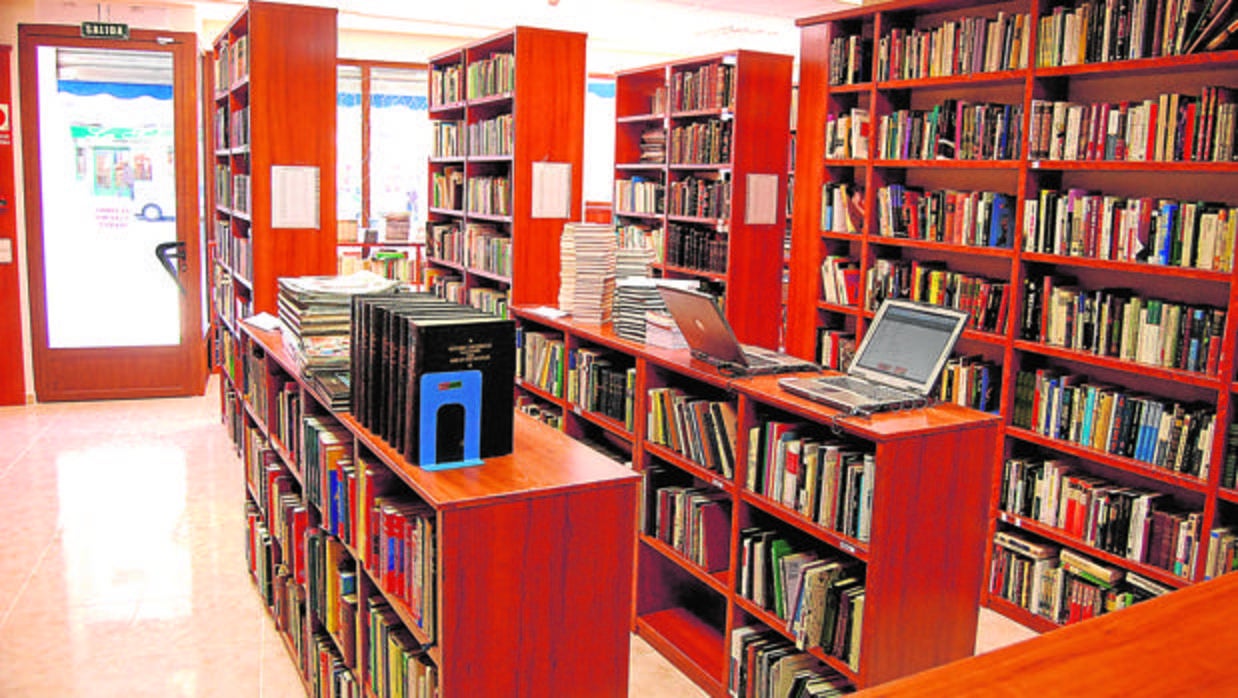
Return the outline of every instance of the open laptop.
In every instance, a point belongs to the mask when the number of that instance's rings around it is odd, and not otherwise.
[[[660,285],[658,290],[669,312],[678,326],[693,356],[721,369],[745,375],[815,371],[821,370],[818,365],[790,356],[759,347],[740,344],[713,296],[702,292]]]
[[[903,300],[885,300],[876,313],[845,374],[815,378],[785,378],[778,381],[781,387],[790,392],[856,414],[860,414],[922,406],[928,403],[928,396],[948,359],[968,317],[966,313],[957,310]]]

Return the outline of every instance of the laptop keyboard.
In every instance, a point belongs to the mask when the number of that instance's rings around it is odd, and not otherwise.
[[[841,389],[877,401],[906,400],[910,395],[905,391],[881,385],[875,384],[848,376],[827,377],[821,380],[822,385],[832,388]]]

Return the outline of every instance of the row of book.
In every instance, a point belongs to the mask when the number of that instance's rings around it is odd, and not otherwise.
[[[1231,162],[1235,157],[1235,129],[1238,113],[1238,90],[1226,87],[1203,87],[1199,96],[1182,93],[1161,93],[1156,98],[1083,104],[1066,101],[1033,99],[1028,138],[1028,152],[1031,159],[1078,161],[1180,161]]]
[[[1014,195],[992,191],[925,190],[893,183],[878,190],[876,206],[878,234],[888,237],[935,241],[949,244],[986,247],[1011,247],[1016,234],[1014,219],[1016,202]]]
[[[464,181],[463,168],[450,166],[431,173],[431,195],[430,204],[432,208],[455,210],[461,209],[463,198],[462,192]]]
[[[634,408],[636,373],[635,367],[617,365],[612,362],[614,356],[594,349],[580,348],[572,351],[569,357],[566,393],[567,400],[587,411],[599,413],[624,424],[629,431],[634,430],[635,416]]]
[[[666,162],[666,149],[667,133],[664,128],[645,129],[641,134],[639,145],[639,163],[660,164]]]
[[[1179,0],[1133,0],[1126,2],[1111,0],[1085,0],[1074,7],[1058,6],[1039,19],[1038,35],[1037,66],[1048,67],[1187,54],[1222,48],[1231,38],[1234,20],[1231,1],[1219,0],[1202,3]]]
[[[251,200],[250,175],[234,171],[228,164],[217,164],[215,170],[215,189],[217,206],[242,215],[249,215],[251,210]]]
[[[248,295],[247,286],[241,286],[243,293],[237,293],[237,286],[234,282],[232,273],[221,266],[217,266],[215,271],[214,290],[214,299],[216,311],[226,324],[235,327],[238,320],[252,316],[252,298]]]
[[[1017,372],[1012,421],[1014,425],[1049,438],[1077,444],[1095,450],[1143,462],[1155,467],[1206,480],[1209,471],[1215,422],[1215,409],[1207,404],[1190,404],[1142,395],[1104,384],[1088,381],[1086,377],[1056,369]]]
[[[562,335],[541,331],[531,331],[522,327],[516,327],[516,375],[526,382],[556,397],[562,397],[564,393],[563,377],[563,369],[566,359],[566,348]]]
[[[436,637],[436,564],[435,511],[426,504],[408,495],[401,494],[389,496],[375,495],[370,509],[365,512],[369,518],[371,547],[366,565],[384,592],[405,604],[414,624],[431,643]]]
[[[512,452],[512,406],[515,354],[514,323],[466,306],[449,303],[429,293],[402,293],[383,296],[353,296],[351,331],[351,411],[358,422],[402,456],[409,464],[454,463],[469,457],[482,459]],[[469,407],[456,420],[441,421],[438,412],[439,391],[454,389],[464,390],[454,402]],[[478,442],[466,443],[467,432],[480,433]]]
[[[1000,506],[1003,511],[1030,519],[1059,530],[1101,551],[1160,568],[1185,578],[1192,576],[1201,545],[1202,511],[1179,511],[1166,493],[1135,487],[1128,487],[1081,470],[1072,462],[1061,459],[1011,457],[1004,463]]]
[[[978,160],[1010,160],[1019,157],[1022,137],[1023,106],[1019,104],[974,103],[963,100],[948,99],[930,109],[900,109],[880,117],[875,147],[877,158],[891,160],[917,159]]]
[[[689,164],[729,164],[731,160],[732,120],[710,119],[709,120],[676,126],[671,129],[669,136],[669,160],[672,165]]]
[[[736,434],[738,420],[734,405],[725,401],[713,401],[692,396],[677,387],[651,388],[647,393],[647,412],[646,439],[652,443],[666,447],[707,469],[729,478],[734,476],[737,453]]]
[[[828,182],[822,185],[822,198],[820,230],[842,233],[858,234],[864,231],[864,187],[847,182]]]
[[[852,34],[836,36],[831,39],[827,81],[830,86],[852,85],[868,82],[871,76],[871,62],[872,42],[859,35]]]
[[[843,371],[850,365],[857,345],[854,332],[826,327],[820,327],[817,334],[817,363],[827,369]]]
[[[427,254],[431,259],[463,265],[467,263],[465,252],[466,247],[465,242],[466,237],[461,228],[461,222],[454,220],[439,222],[430,221],[427,225]]]
[[[424,650],[403,625],[398,615],[388,602],[380,596],[371,596],[367,604],[367,626],[368,650],[364,659],[368,684],[368,695],[389,698],[438,698],[438,671]]]
[[[512,238],[491,225],[471,222],[465,226],[466,262],[470,267],[509,278],[512,274]]]
[[[827,254],[823,258],[820,266],[823,292],[822,296],[826,303],[837,305],[853,306],[859,304],[859,296],[860,266],[858,261],[842,255]]]
[[[1070,549],[1033,539],[1023,534],[998,530],[995,534],[991,569],[988,587],[990,592],[1057,624],[1070,624],[1129,607],[1137,603],[1169,593],[1172,589],[1138,574],[1100,563]]]
[[[423,261],[420,256],[405,249],[360,249],[356,250],[338,249],[337,254],[338,271],[342,275],[349,275],[365,271],[384,278],[404,283],[421,284],[423,269]]]
[[[1031,21],[1028,13],[1010,15],[1000,11],[994,19],[979,16],[947,21],[927,29],[907,29],[895,27],[877,41],[877,79],[881,81],[892,80],[908,80],[1019,69],[1026,68],[1031,44]]]
[[[973,355],[965,355],[948,358],[935,390],[938,399],[944,402],[950,402],[986,412],[997,412],[1000,407],[1000,387],[1002,372],[998,363]]]
[[[250,59],[247,35],[240,35],[230,42],[223,42],[216,47],[215,74],[215,85],[217,90],[228,90],[233,86],[247,80],[250,72]]]
[[[660,226],[643,223],[626,223],[616,226],[617,243],[620,249],[633,248],[649,249],[652,253],[652,263],[662,263],[665,258],[665,230]]]
[[[469,100],[511,93],[515,87],[516,67],[514,54],[509,52],[497,52],[485,59],[470,62],[467,67],[465,82],[466,92]]]
[[[436,158],[452,158],[463,157],[465,153],[465,142],[464,135],[467,129],[466,122],[459,120],[437,120],[431,122],[432,132],[431,157]]]
[[[436,66],[430,72],[430,105],[437,105],[452,104],[462,100],[462,83],[463,71],[460,63],[441,66]]]
[[[304,482],[305,501],[323,513],[323,525],[335,535],[343,534],[343,539],[351,545],[355,545],[356,541],[351,535],[352,517],[339,515],[341,510],[347,511],[348,503],[352,501],[345,493],[342,505],[340,488],[347,490],[349,482],[353,482],[355,491],[356,473],[352,435],[340,424],[330,417],[307,415],[302,420],[302,449],[297,458]]]
[[[614,210],[618,213],[631,213],[661,215],[663,211],[665,188],[661,182],[635,175],[627,179],[616,179],[614,185]]]
[[[557,429],[561,429],[563,416],[560,408],[543,402],[525,394],[518,394],[515,399],[515,408],[524,414],[538,421]]]
[[[227,105],[217,107],[215,114],[215,149],[220,151],[248,146],[250,142],[249,136],[250,126],[248,105],[242,106],[234,110]]]
[[[511,206],[512,193],[511,180],[509,176],[475,176],[467,179],[466,186],[466,199],[468,212],[474,214],[501,216],[510,216],[512,211]]]
[[[1204,574],[1204,579],[1212,579],[1221,575],[1238,570],[1238,535],[1232,526],[1219,526],[1212,529],[1209,538],[1207,555],[1205,559]]]
[[[467,143],[469,156],[506,156],[514,153],[514,116],[510,114],[501,114],[495,117],[469,124],[467,128]]]
[[[1230,272],[1233,264],[1233,250],[1238,231],[1238,208],[1216,203],[1108,195],[1072,188],[1064,192],[1046,189],[1040,191],[1037,199],[1024,202],[1024,251],[1051,254]]]
[[[870,112],[866,109],[855,107],[842,114],[826,114],[824,155],[825,159],[864,159],[868,157],[868,144],[870,133]]]
[[[723,62],[706,64],[694,70],[677,70],[672,73],[671,82],[673,102],[673,111],[678,112],[708,110],[733,109],[735,102],[735,65]]]
[[[253,275],[253,263],[252,240],[246,235],[232,235],[231,230],[231,220],[217,220],[216,254],[219,261],[226,265],[236,274],[249,280]]]
[[[885,299],[907,299],[960,310],[969,314],[968,327],[985,332],[1004,333],[1008,320],[1011,290],[1008,282],[950,270],[942,262],[877,258],[867,271],[866,294],[869,309],[875,311]]]
[[[670,183],[667,213],[672,216],[713,219],[717,220],[729,218],[730,212],[730,182],[725,179],[711,179],[688,176],[682,180]]]
[[[871,534],[872,498],[875,479],[875,454],[862,446],[822,436],[801,423],[772,420],[749,428],[745,488],[799,513],[802,517],[819,525],[866,542]]]
[[[355,563],[342,543],[326,534],[320,529],[315,528],[308,531],[304,541],[308,571],[306,586],[306,602],[311,615],[319,620],[322,629],[331,639],[334,649],[338,647],[341,663],[352,670],[356,668],[357,576]]]
[[[709,272],[726,273],[728,261],[728,235],[716,229],[671,223],[667,228],[664,255],[665,263],[669,265]]]
[[[786,630],[795,640],[796,647],[801,650],[818,647],[857,670],[862,633],[865,592],[862,566],[852,560],[798,548],[776,531],[758,527],[750,527],[740,531],[739,595],[771,612],[786,623]]]
[[[1215,375],[1218,367],[1225,316],[1223,309],[1183,304],[1138,296],[1122,289],[1089,289],[1080,287],[1067,277],[1045,275],[1026,279],[1024,305],[1020,336],[1024,339],[1147,365]]]
[[[655,464],[645,470],[646,484],[646,517],[645,532],[678,551],[686,558],[708,573],[724,572],[729,567],[730,514],[727,494],[715,488],[657,484],[668,468]]]
[[[854,692],[854,687],[847,679],[811,655],[797,648],[777,633],[763,626],[740,626],[732,630],[728,674],[728,695],[749,698],[836,698]]]

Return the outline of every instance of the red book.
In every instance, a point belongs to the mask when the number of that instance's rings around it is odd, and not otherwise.
[[[304,586],[308,580],[306,560],[307,531],[309,527],[309,518],[308,509],[302,505],[294,509],[292,523],[293,565],[293,575],[296,582]]]

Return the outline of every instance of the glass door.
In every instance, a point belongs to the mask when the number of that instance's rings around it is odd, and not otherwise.
[[[196,182],[195,39],[190,35],[134,31],[129,41],[97,41],[78,38],[76,27],[20,26],[19,32],[22,117],[35,388],[39,401],[200,394],[205,384],[205,351],[201,330],[201,292]]]

